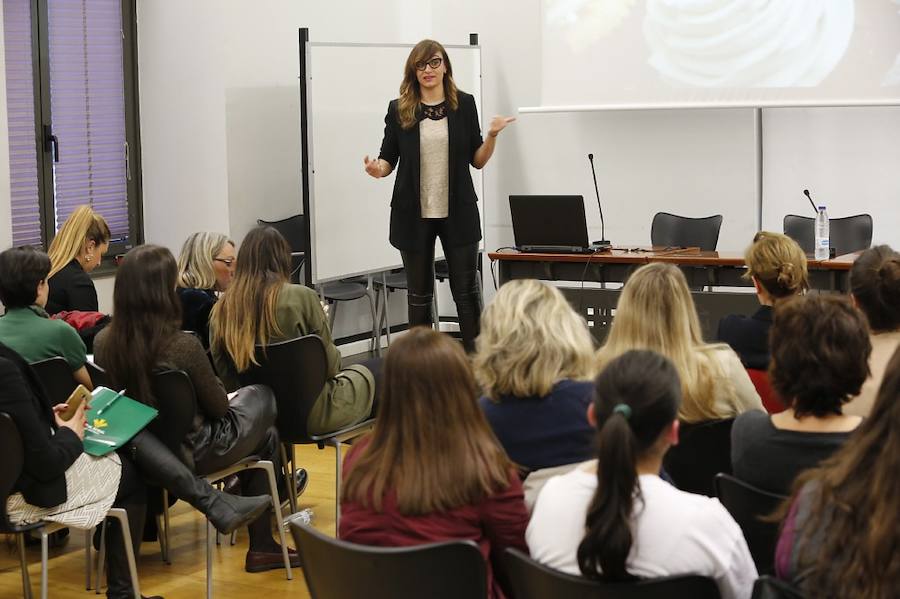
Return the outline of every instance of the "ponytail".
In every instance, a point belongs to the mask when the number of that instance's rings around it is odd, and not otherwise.
[[[627,572],[627,559],[633,543],[631,524],[636,504],[642,501],[637,470],[637,461],[654,448],[667,427],[676,419],[681,401],[681,383],[674,366],[667,358],[647,350],[632,350],[611,361],[596,379],[593,409],[598,422],[597,443],[598,458],[597,471],[597,489],[586,513],[586,533],[577,550],[578,567],[585,578],[611,581],[625,581],[635,578]]]
[[[900,255],[887,245],[879,245],[866,250],[855,260],[850,272],[850,290],[857,303],[867,317],[871,329],[876,332],[891,331],[900,328]]]

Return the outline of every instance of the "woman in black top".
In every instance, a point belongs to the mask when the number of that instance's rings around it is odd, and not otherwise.
[[[434,40],[423,40],[414,47],[406,62],[399,98],[390,102],[385,120],[385,132],[379,156],[376,160],[364,159],[366,173],[375,178],[387,177],[397,168],[391,204],[390,241],[401,253],[408,284],[409,326],[430,324],[434,284],[434,248],[436,238],[440,237],[448,265],[451,290],[456,303],[462,338],[467,351],[474,351],[474,339],[478,336],[481,297],[477,268],[477,252],[481,231],[476,195],[468,165],[482,169],[493,154],[497,136],[514,118],[496,116],[491,123],[487,137],[483,141],[474,97],[457,89],[453,80],[451,63],[443,46]]]
[[[198,232],[189,236],[185,242],[178,260],[178,273],[177,292],[182,305],[182,330],[191,331],[197,334],[205,349],[209,348],[209,320],[212,309],[218,299],[218,294],[226,291],[234,276],[236,264],[236,251],[234,242],[221,233]]]
[[[96,289],[89,275],[100,263],[109,246],[111,234],[107,222],[87,205],[79,207],[71,214],[52,241],[48,251],[52,263],[48,281],[50,289],[46,310],[50,315],[63,311],[78,311],[97,312],[99,308]]]

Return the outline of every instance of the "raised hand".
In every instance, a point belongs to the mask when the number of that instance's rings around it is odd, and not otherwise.
[[[510,124],[516,120],[516,117],[495,116],[491,122],[488,133],[490,136],[495,137]]]

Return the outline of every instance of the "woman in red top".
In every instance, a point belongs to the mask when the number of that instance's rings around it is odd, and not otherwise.
[[[488,597],[499,599],[505,596],[492,574],[491,557],[498,557],[507,546],[527,551],[524,535],[528,520],[521,483],[513,465],[491,431],[477,402],[478,394],[470,366],[461,346],[448,336],[417,326],[391,345],[384,364],[384,384],[377,411],[378,418],[373,434],[354,446],[346,457],[341,505],[340,538],[351,542],[379,546],[408,546],[448,540],[474,540],[488,562]]]

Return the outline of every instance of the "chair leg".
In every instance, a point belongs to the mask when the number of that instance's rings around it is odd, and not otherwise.
[[[432,306],[433,318],[434,327],[436,331],[440,332],[440,316],[438,302],[438,296],[437,289],[434,290]]]
[[[104,520],[99,525],[101,529],[100,545],[98,553],[98,558],[96,568],[96,577],[95,594],[101,594],[103,585],[103,579],[105,562],[106,544],[106,521]]]
[[[206,568],[207,584],[207,599],[212,599],[213,595],[213,582],[212,571],[213,547],[215,540],[216,531],[207,519],[206,526],[206,558],[207,564]]]
[[[26,551],[24,533],[15,534],[18,548],[21,573],[23,588],[23,599],[32,599],[32,591],[26,556]]]
[[[376,308],[376,300],[374,292],[370,289],[367,289],[366,296],[369,302],[373,327],[372,326],[373,348],[376,355],[381,355],[381,343],[380,339],[381,335],[380,320],[379,320]],[[386,313],[386,291],[385,293],[385,311]]]
[[[40,530],[41,538],[41,599],[48,599],[48,534],[45,527]]]
[[[340,530],[340,500],[342,469],[341,451],[342,443],[335,439],[334,444],[336,454],[335,457],[335,513],[335,533],[337,538],[339,538]]]
[[[163,489],[163,512],[162,517],[164,526],[164,530],[158,533],[160,537],[160,542],[163,553],[163,561],[167,564],[171,565],[170,546],[170,538],[169,534],[170,530],[169,507],[169,498],[167,489]]]
[[[282,469],[289,500],[289,504],[291,513],[297,513],[297,505],[296,486],[294,482],[296,466],[292,458],[289,460],[287,449],[287,444],[283,443],[280,446],[280,450],[282,465]]]
[[[293,576],[290,564],[290,558],[285,535],[285,523],[278,498],[277,485],[274,470],[274,466],[272,462],[267,460],[263,460],[256,463],[253,467],[263,469],[266,473],[268,478],[273,507],[278,527],[279,539],[281,545],[285,567],[287,580],[292,580]]]
[[[107,514],[107,518],[114,518],[118,520],[122,533],[124,548],[132,584],[132,588],[135,599],[141,599],[138,576],[135,558],[127,513],[124,509],[118,508],[112,508]]]
[[[93,529],[85,530],[85,588],[87,592],[92,589],[92,542],[92,537]]]
[[[334,325],[336,317],[337,307],[339,302],[333,302],[329,304],[330,308],[329,313],[329,328],[334,336]]]

